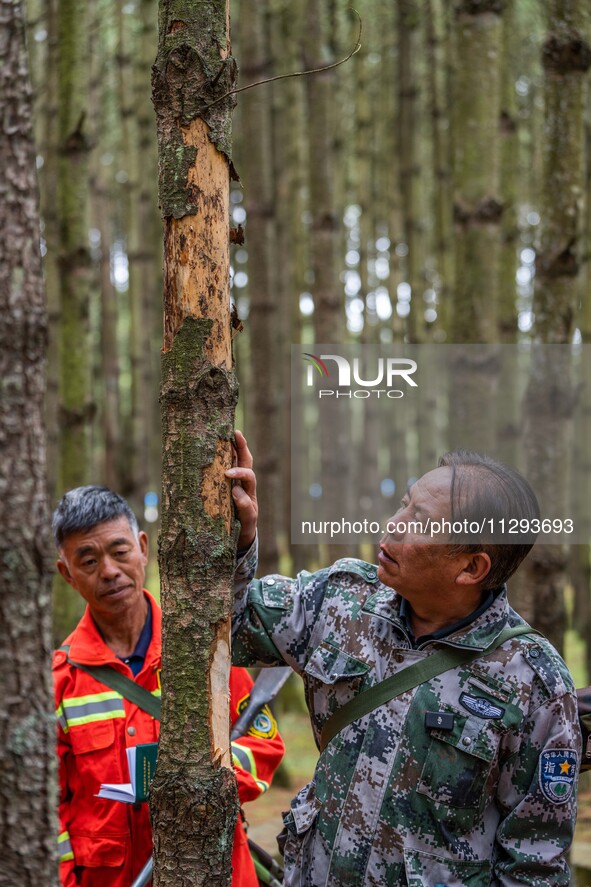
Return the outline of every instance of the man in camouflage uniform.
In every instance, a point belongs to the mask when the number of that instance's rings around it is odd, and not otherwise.
[[[562,659],[543,637],[531,633],[506,641],[493,652],[441,674],[405,692],[342,729],[322,752],[312,782],[296,796],[286,817],[285,887],[333,885],[408,885],[414,887],[483,887],[487,885],[568,885],[569,871],[564,857],[573,837],[580,738],[572,679]],[[243,553],[237,568],[234,662],[242,665],[287,663],[302,676],[316,742],[331,715],[359,692],[443,648],[485,650],[505,627],[524,623],[508,605],[505,583],[532,546],[531,538],[518,545],[470,543],[430,544],[403,530],[409,519],[473,518],[477,501],[479,512],[529,520],[540,515],[534,494],[518,473],[476,454],[452,453],[411,487],[380,546],[379,567],[347,557],[326,569],[289,579],[277,575],[251,581],[255,568],[256,484],[246,440],[237,432],[238,466],[228,473],[235,480],[234,497],[242,526],[239,548]]]

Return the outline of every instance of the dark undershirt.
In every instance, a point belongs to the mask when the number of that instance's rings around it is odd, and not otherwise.
[[[407,600],[402,597],[400,608],[400,618],[411,641],[413,648],[417,648],[420,645],[429,641],[442,639],[469,625],[473,622],[489,608],[496,598],[503,591],[503,586],[484,592],[482,601],[477,608],[468,615],[455,623],[445,627],[437,631],[415,638],[410,623],[411,607]]]
[[[148,614],[137,643],[131,655],[127,657],[117,657],[122,661],[129,666],[134,676],[137,676],[142,669],[145,659],[152,637],[152,609],[150,605],[148,608]]]

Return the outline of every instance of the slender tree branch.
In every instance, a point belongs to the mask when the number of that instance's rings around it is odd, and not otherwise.
[[[333,69],[343,64],[352,58],[361,49],[362,24],[362,20],[357,10],[351,7],[359,21],[359,29],[356,44],[353,50],[345,57],[329,65],[304,71],[292,72],[257,81],[251,84],[227,92],[204,107],[202,110],[206,111],[211,107],[229,97],[254,87],[288,78],[304,76],[320,73]]]

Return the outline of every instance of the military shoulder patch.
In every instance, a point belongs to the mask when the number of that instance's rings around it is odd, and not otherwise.
[[[566,749],[550,749],[541,754],[539,760],[539,777],[540,787],[545,797],[553,804],[559,804],[566,803],[572,795],[577,768],[578,757],[574,750]]]
[[[461,705],[471,713],[479,717],[489,719],[497,719],[503,716],[505,709],[500,706],[495,705],[485,698],[475,696],[462,692],[459,700]]]

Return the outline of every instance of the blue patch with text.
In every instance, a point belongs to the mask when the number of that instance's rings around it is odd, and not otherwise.
[[[539,779],[542,792],[546,798],[554,804],[561,804],[567,802],[572,795],[577,769],[578,758],[575,750],[559,749],[550,749],[541,754],[539,760]]]

